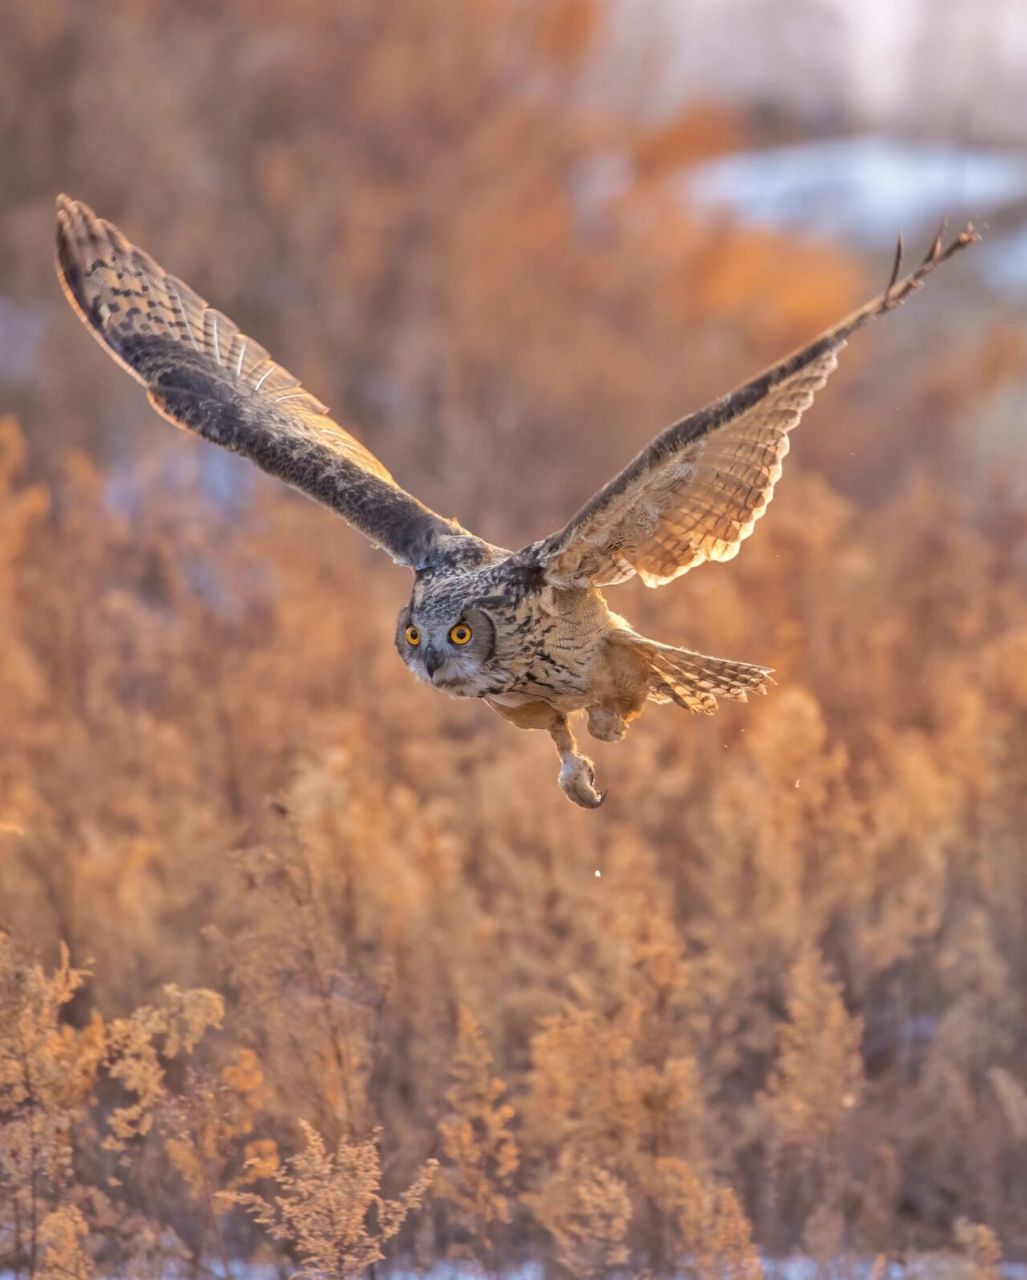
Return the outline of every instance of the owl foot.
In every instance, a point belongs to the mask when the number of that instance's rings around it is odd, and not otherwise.
[[[607,793],[598,791],[595,786],[595,771],[593,763],[584,756],[573,754],[564,757],[559,776],[559,785],[569,799],[581,807],[588,809],[595,809],[602,805],[606,798]]]
[[[599,705],[588,708],[587,724],[589,733],[596,739],[607,742],[618,742],[623,739],[627,731],[627,725],[623,716],[614,709]]]

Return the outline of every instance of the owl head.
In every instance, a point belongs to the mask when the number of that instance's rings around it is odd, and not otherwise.
[[[441,690],[456,696],[480,697],[501,687],[502,679],[495,665],[497,625],[490,613],[476,603],[446,596],[418,599],[416,594],[398,616],[395,641],[398,652],[415,676]]]

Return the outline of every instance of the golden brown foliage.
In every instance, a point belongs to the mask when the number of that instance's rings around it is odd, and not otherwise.
[[[165,988],[165,1007],[143,1007],[107,1023],[95,1011],[86,1026],[77,1029],[61,1019],[86,974],[71,968],[65,947],[52,973],[24,959],[8,937],[0,935],[0,1237],[5,1263],[34,1276],[79,1278],[93,1275],[92,1259],[86,1243],[93,1229],[96,1242],[119,1225],[131,1231],[133,1214],[116,1189],[123,1185],[113,1169],[127,1167],[130,1149],[151,1129],[158,1105],[167,1097],[165,1064],[191,1052],[209,1026],[221,1018],[221,997],[204,990],[181,991],[172,984]],[[122,1159],[101,1180],[92,1158],[97,1150],[118,1152]],[[108,1097],[129,1092],[136,1100],[119,1106],[101,1106],[99,1096],[106,1085]]]
[[[434,1193],[452,1204],[452,1225],[467,1234],[471,1257],[496,1258],[495,1228],[510,1221],[510,1194],[519,1162],[518,1147],[508,1127],[516,1109],[502,1099],[506,1090],[504,1082],[491,1074],[492,1056],[479,1025],[465,1006],[459,1008],[457,1049],[450,1072],[452,1082],[445,1095],[449,1113],[438,1124],[444,1162]]]
[[[860,1048],[864,1032],[859,1020],[847,1014],[838,985],[830,980],[816,951],[802,953],[791,969],[787,999],[787,1017],[781,1031],[765,1101],[769,1114],[768,1155],[773,1172],[771,1189],[779,1193],[781,1181],[789,1177],[801,1185],[796,1194],[813,1215],[805,1221],[804,1236],[813,1256],[830,1260],[840,1243],[840,1220],[836,1210],[847,1166],[840,1147],[863,1092],[864,1074]],[[834,1239],[833,1246],[822,1246],[825,1239]]]
[[[435,1174],[435,1161],[426,1162],[407,1189],[395,1200],[384,1200],[379,1193],[381,1168],[375,1137],[355,1145],[341,1141],[333,1154],[327,1151],[323,1138],[307,1123],[301,1122],[305,1147],[271,1175],[275,1190],[271,1203],[250,1192],[234,1193],[234,1201],[246,1207],[269,1232],[271,1238],[291,1244],[302,1263],[296,1277],[317,1277],[321,1280],[354,1280],[383,1258],[383,1246],[397,1234],[410,1212],[420,1206]]]
[[[91,5],[54,0],[5,8],[0,107],[6,266],[0,321],[29,336],[17,361],[6,329],[1,356],[0,462],[0,1269],[31,1276],[201,1277],[245,1261],[349,1277],[381,1258],[462,1256],[493,1272],[535,1255],[582,1277],[614,1270],[754,1280],[761,1255],[802,1247],[828,1271],[840,1258],[933,1249],[980,1277],[1027,1250],[1027,1057],[1024,838],[1027,821],[1027,610],[1021,425],[1027,332],[954,276],[855,346],[799,432],[771,513],[732,566],[703,569],[659,594],[625,587],[614,603],[651,635],[777,667],[771,696],[700,723],[654,707],[618,749],[598,747],[612,796],[600,815],[574,813],[555,787],[549,745],[510,731],[480,706],[446,701],[401,675],[390,638],[409,581],[328,515],[162,426],[62,307],[51,273],[51,202],[59,187],[86,198],[241,322],[357,428],[405,484],[498,542],[516,546],[555,527],[665,421],[725,389],[841,313],[881,280],[835,249],[694,218],[674,185],[678,163],[747,141],[746,116],[708,107],[656,128],[602,114],[578,89],[602,17],[594,2],[508,4],[487,0]]]
[[[558,1261],[574,1278],[601,1275],[624,1265],[629,1257],[626,1241],[632,1211],[629,1191],[624,1181],[583,1156],[575,1156],[568,1147],[560,1154],[556,1167],[544,1180],[537,1194],[528,1194],[525,1198],[541,1225],[552,1235]]]

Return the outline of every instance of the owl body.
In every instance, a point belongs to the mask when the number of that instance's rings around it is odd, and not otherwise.
[[[153,408],[177,426],[252,459],[257,465],[342,515],[415,575],[412,595],[399,616],[395,640],[400,656],[416,677],[453,696],[480,698],[517,727],[548,730],[561,756],[560,785],[573,802],[591,809],[602,803],[591,761],[578,751],[568,716],[585,711],[592,736],[616,742],[647,701],[676,704],[694,713],[713,714],[719,697],[742,701],[771,684],[769,668],[699,654],[641,636],[608,607],[601,590],[637,574],[648,587],[661,587],[702,562],[731,560],[765,511],[780,475],[791,432],[836,365],[839,352],[855,330],[902,303],[938,264],[978,238],[970,226],[944,249],[939,233],[920,266],[900,280],[901,244],[884,292],[803,347],[730,393],[664,429],[558,531],[513,553],[492,545],[430,509],[395,481],[385,466],[259,344],[82,203],[58,198],[57,261],[59,278],[72,306],[99,343],[146,388]]]
[[[621,667],[611,633],[630,631],[626,623],[610,610],[600,590],[551,587],[537,571],[525,570],[509,552],[490,547],[488,561],[469,567],[455,566],[417,576],[410,600],[397,620],[396,645],[402,658],[418,678],[453,696],[487,698],[498,707],[514,708],[539,700],[559,712],[570,713],[616,696],[614,672]]]

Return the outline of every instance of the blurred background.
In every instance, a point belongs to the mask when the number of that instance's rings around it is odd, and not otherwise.
[[[836,0],[188,0],[0,1],[0,1269],[21,1276],[356,1274],[377,1262],[575,1275],[774,1276],[796,1254],[810,1276],[993,1276],[1027,1258],[1027,848],[1027,12],[1020,1]],[[610,599],[646,634],[777,668],[769,698],[700,721],[652,708],[620,747],[594,745],[609,801],[597,815],[575,811],[556,788],[552,745],[402,676],[391,637],[409,578],[342,524],[237,459],[171,430],[82,329],[61,296],[52,267],[53,199],[60,189],[86,201],[270,348],[428,504],[512,548],[555,529],[656,431],[814,335],[885,284],[897,231],[918,258],[944,213],[985,233],[903,310],[858,337],[798,431],[771,511],[732,565],[703,567],[660,593],[629,583]]]

